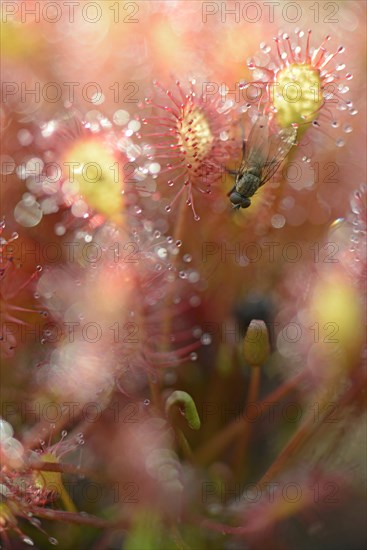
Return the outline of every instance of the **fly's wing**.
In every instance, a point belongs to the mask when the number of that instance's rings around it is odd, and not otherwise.
[[[244,171],[248,167],[259,165],[263,165],[269,154],[269,136],[268,117],[264,115],[259,115],[255,121],[246,143],[245,155],[242,161],[240,171]]]
[[[273,133],[269,138],[269,144],[268,155],[266,159],[262,173],[260,186],[266,183],[274,175],[296,141],[297,133],[296,128],[290,127],[289,128],[283,129],[276,133]]]

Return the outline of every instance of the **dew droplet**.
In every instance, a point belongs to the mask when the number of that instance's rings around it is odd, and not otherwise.
[[[3,441],[9,438],[11,438],[14,432],[13,428],[12,428],[11,424],[4,420],[0,419],[0,436]]]
[[[358,215],[359,214],[361,213],[360,206],[354,197],[353,199],[352,197],[350,204],[351,204],[351,209],[353,213]],[[357,199],[358,201],[358,197],[356,197]]]
[[[124,110],[120,109],[113,114],[113,121],[116,125],[121,126],[125,125],[129,122],[130,116],[128,112]]]
[[[346,133],[351,133],[353,130],[352,126],[348,125],[344,125],[343,130]]]
[[[30,546],[34,546],[34,542],[33,541],[30,537],[26,536],[23,536],[22,539],[22,541],[26,544]]]
[[[336,140],[336,143],[337,147],[343,147],[345,145],[345,141],[343,139],[340,139]]]
[[[160,259],[166,259],[168,254],[167,248],[161,247],[157,249],[157,254]]]
[[[171,207],[172,206],[168,205],[165,207],[165,211],[169,213],[170,211],[171,213]]]
[[[56,224],[54,230],[56,235],[61,236],[63,236],[66,232],[66,227],[61,224]]]
[[[284,216],[280,214],[276,214],[272,216],[271,221],[271,225],[275,228],[280,228],[284,227],[286,220]]]
[[[150,400],[149,399],[145,399],[143,403],[144,403],[144,406],[149,406],[150,404]]]
[[[197,283],[200,279],[200,275],[199,273],[195,271],[191,271],[188,278],[191,284],[192,283]]]
[[[48,539],[50,543],[51,544],[56,546],[57,544],[58,546],[58,541],[57,539],[53,537],[49,537],[49,539]]]
[[[192,256],[189,254],[185,254],[183,257],[183,261],[186,263],[190,263],[192,260]]]
[[[140,129],[141,125],[139,121],[137,120],[131,120],[128,124],[128,130],[133,133],[138,131]]]
[[[24,227],[33,227],[39,224],[43,216],[43,212],[40,206],[36,201],[32,204],[28,204],[26,200],[22,200],[18,202],[14,209],[14,217],[17,222]]]
[[[195,295],[189,298],[189,303],[191,307],[198,307],[201,303],[201,298],[199,296]]]
[[[201,339],[201,343],[206,346],[211,344],[212,342],[212,338],[210,334],[206,333],[202,335]]]
[[[196,352],[192,352],[191,354],[190,352],[190,360],[192,361],[196,361],[198,358],[198,356]]]
[[[199,339],[201,337],[202,333],[202,329],[199,327],[194,327],[192,331],[192,335],[196,338]]]
[[[355,244],[358,244],[359,243],[359,239],[357,235],[353,235],[350,237],[350,241]]]

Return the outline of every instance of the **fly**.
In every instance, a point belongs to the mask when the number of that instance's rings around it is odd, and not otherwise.
[[[267,116],[263,115],[259,115],[252,128],[247,141],[243,145],[243,156],[241,164],[238,171],[229,171],[230,174],[236,176],[235,185],[228,194],[233,207],[237,209],[242,208],[247,208],[252,204],[250,199],[260,187],[266,183],[274,174],[296,141],[297,133],[297,129],[293,127],[282,129],[278,132],[269,133],[269,120]]]

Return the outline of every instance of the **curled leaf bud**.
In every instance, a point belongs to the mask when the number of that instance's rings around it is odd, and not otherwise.
[[[186,419],[191,429],[197,430],[200,429],[201,423],[197,410],[196,406],[191,396],[187,393],[183,391],[175,391],[168,397],[165,408],[167,416],[171,408],[176,405],[178,406],[183,405],[184,413]]]
[[[270,353],[268,330],[264,322],[260,320],[252,320],[248,328],[243,341],[243,354],[246,361],[248,363],[252,366],[260,366],[266,361]]]

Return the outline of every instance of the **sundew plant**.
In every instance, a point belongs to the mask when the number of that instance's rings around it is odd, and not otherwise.
[[[0,418],[0,546],[3,550],[28,548],[74,550],[360,550],[366,547],[366,351],[365,328],[366,286],[366,80],[365,53],[366,3],[354,0],[279,2],[176,0],[59,1],[5,0],[1,3],[0,300],[1,405]]]

